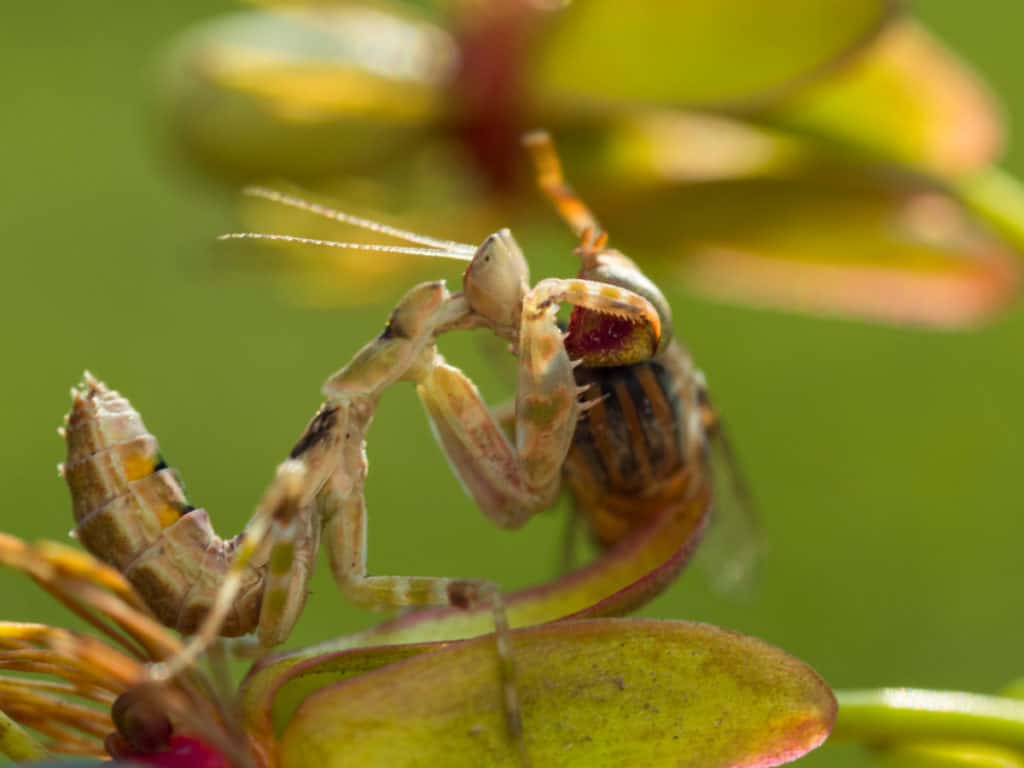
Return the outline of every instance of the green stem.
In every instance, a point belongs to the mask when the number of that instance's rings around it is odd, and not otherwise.
[[[900,688],[836,692],[839,703],[839,715],[831,738],[873,745],[912,741],[959,741],[1007,746],[1019,750],[1024,750],[1024,702],[1001,697],[959,692],[950,692]]]
[[[0,752],[15,762],[35,762],[43,760],[49,755],[39,742],[0,709]]]
[[[952,191],[962,202],[987,223],[1021,254],[1024,254],[1024,187],[1015,177],[999,168],[993,166],[968,176],[950,181]]]

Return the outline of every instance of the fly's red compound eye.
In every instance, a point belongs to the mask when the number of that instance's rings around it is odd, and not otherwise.
[[[572,359],[583,359],[583,364],[589,367],[604,367],[626,365],[649,359],[655,355],[658,340],[652,336],[650,329],[627,319],[582,308],[575,308],[572,313],[564,346]]]

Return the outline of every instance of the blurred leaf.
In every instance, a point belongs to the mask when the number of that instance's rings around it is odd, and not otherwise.
[[[383,217],[414,230],[475,242],[497,227],[521,224],[527,197],[486,187],[510,165],[525,172],[526,164],[512,143],[487,161],[473,144],[474,116],[493,113],[510,131],[527,103],[536,107],[529,119],[558,128],[569,173],[617,241],[645,267],[661,264],[663,281],[680,280],[705,294],[745,304],[954,328],[986,319],[1008,302],[1018,287],[1018,266],[1009,246],[1024,247],[1024,217],[1007,207],[991,208],[993,174],[976,172],[1000,149],[1000,115],[982,84],[917,23],[893,18],[893,3],[878,0],[833,4],[804,0],[768,4],[739,1],[629,6],[594,0],[544,14],[520,1],[454,4],[450,34],[412,7],[368,0],[327,8],[248,12],[197,29],[177,48],[174,113],[193,148],[223,171],[330,178],[317,192],[386,212]],[[418,274],[456,274],[422,259],[277,245],[273,249],[291,295],[315,305],[377,301],[396,292],[395,276],[406,285]],[[359,241],[334,225],[261,205],[245,210],[252,230]],[[751,120],[664,109],[665,104],[717,108],[726,103],[757,103],[773,111]],[[925,176],[959,174],[950,192],[884,165],[907,166]],[[518,55],[538,68],[526,77],[501,80],[519,65]],[[525,49],[496,44],[505,33],[526,39]],[[1006,239],[1001,243],[972,220],[965,207]],[[465,72],[496,66],[495,82]],[[245,246],[231,246],[230,255],[253,253]]]
[[[612,185],[618,183],[678,183],[780,175],[805,162],[814,149],[810,144],[770,126],[756,125],[736,118],[684,110],[637,110],[623,115],[587,136],[571,135],[570,141],[560,142],[559,150],[566,168],[571,169],[573,178],[585,185]]]
[[[891,322],[953,327],[979,322],[1012,300],[1019,285],[1019,265],[1011,250],[978,226],[960,204],[937,189],[912,179],[848,171],[795,174],[789,177],[739,180],[645,190],[615,190],[623,197],[595,203],[597,210],[613,212],[603,217],[613,242],[665,280],[675,276],[697,291],[718,298],[750,304],[831,314],[845,314]]]
[[[513,633],[526,746],[537,765],[586,766],[638,765],[773,766],[793,759],[819,745],[828,736],[836,706],[830,690],[808,666],[759,641],[700,624],[631,620],[590,620],[530,628]],[[342,656],[322,661],[342,680],[312,693],[282,725],[280,752],[282,766],[403,765],[483,766],[516,765],[507,740],[492,637],[452,644],[354,677],[346,673]],[[292,669],[297,676],[316,668]]]
[[[166,66],[167,114],[177,136],[203,162],[220,171],[239,174],[276,173],[290,176],[325,175],[345,169],[371,165],[422,136],[446,108],[444,87],[453,74],[457,54],[451,37],[406,5],[373,0],[315,8],[240,12],[194,27],[176,43]]]
[[[500,155],[515,151],[514,141],[524,119],[551,127],[589,121],[596,106],[653,105],[720,106],[724,104],[764,102],[842,62],[874,37],[893,14],[894,0],[850,0],[838,7],[820,0],[787,0],[768,5],[744,0],[710,3],[659,2],[634,6],[589,0],[546,14],[524,0],[487,4],[466,3],[451,20],[451,33],[434,23],[434,16],[413,5],[385,0],[347,0],[240,12],[196,26],[175,44],[166,66],[167,113],[174,131],[187,150],[218,173],[322,177],[398,157],[431,132],[456,143],[492,140],[466,129],[475,120],[495,115],[510,133],[511,145],[497,148]]]
[[[988,88],[971,70],[921,26],[908,18],[889,25],[869,49],[846,67],[796,95],[768,117],[784,125],[844,143],[876,156],[940,175],[954,175],[979,168],[996,158],[1002,148],[1001,112]]]
[[[1019,289],[1020,261],[1011,246],[1022,244],[1020,189],[1004,176],[974,174],[960,181],[953,195],[925,180],[882,168],[854,164],[809,143],[719,118],[662,113],[634,117],[566,153],[568,167],[580,167],[578,188],[611,235],[611,240],[667,286],[674,281],[717,299],[780,309],[952,328],[984,321],[1007,305]],[[424,259],[289,246],[273,250],[290,292],[306,303],[333,304],[371,301],[396,292],[421,275],[459,277],[457,268]],[[474,242],[501,225],[517,230],[544,210],[542,201],[518,209],[507,200],[500,213],[478,200],[461,206],[454,220],[444,215],[461,200],[459,186],[439,182],[434,196],[426,192],[444,164],[429,163],[420,168],[411,162],[405,183],[394,187],[374,182],[339,190],[338,196],[404,210],[404,215],[384,216],[387,221],[430,234]],[[250,228],[332,239],[359,239],[359,234],[305,214],[259,203],[244,210]],[[249,244],[222,251],[256,264]],[[409,193],[398,206],[391,188]],[[529,259],[533,251],[529,240],[522,241]]]
[[[695,107],[747,106],[764,103],[845,61],[878,33],[893,14],[895,3],[884,0],[849,0],[839,3],[816,0],[778,0],[768,3],[745,0],[716,0],[712,2],[684,2],[661,0],[629,4],[608,0],[571,3],[554,17],[529,63],[532,88],[543,111],[555,114],[575,109],[664,105]]]

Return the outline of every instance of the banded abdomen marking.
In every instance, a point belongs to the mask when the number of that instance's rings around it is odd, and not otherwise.
[[[685,477],[686,435],[683,408],[672,374],[658,361],[649,361],[629,366],[600,368],[579,367],[576,372],[578,384],[592,386],[585,399],[598,401],[580,420],[566,464],[566,481],[579,509],[589,518],[595,535],[604,544],[614,543],[631,530],[644,524],[660,505],[682,496],[686,489],[678,487],[680,479]]]
[[[76,526],[73,534],[97,557],[122,571],[161,622],[184,633],[193,632],[208,609],[229,567],[233,543],[220,539],[213,530],[205,510],[192,508],[174,471],[166,466],[159,454],[157,442],[129,401],[87,373],[80,387],[72,390],[72,408],[66,419],[67,460],[60,470],[69,487]],[[263,582],[262,571],[250,569],[240,598],[222,633],[231,637],[251,631],[257,623]]]

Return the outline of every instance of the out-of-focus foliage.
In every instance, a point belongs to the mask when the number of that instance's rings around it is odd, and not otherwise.
[[[446,21],[408,5],[359,2],[244,12],[197,28],[180,40],[169,65],[169,118],[183,147],[209,172],[250,179],[285,176],[343,204],[375,205],[408,226],[428,228],[440,211],[459,211],[456,236],[474,241],[498,226],[523,222],[526,184],[516,138],[527,127],[550,127],[564,148],[568,170],[597,210],[614,241],[665,280],[679,279],[694,290],[742,302],[930,325],[959,326],[987,317],[1016,294],[1023,227],[1015,185],[979,202],[959,179],[985,173],[1003,147],[999,110],[984,84],[924,29],[884,2],[686,3],[569,3],[554,9],[519,0],[487,4],[455,4]],[[351,254],[311,254],[306,247],[287,246],[277,265],[298,269],[313,303],[364,301],[385,276],[417,269],[415,260],[396,256],[365,267]],[[305,234],[323,225],[258,206],[244,216],[252,228]]]

